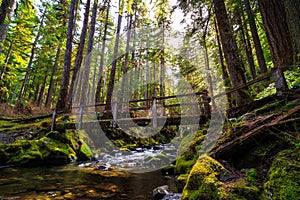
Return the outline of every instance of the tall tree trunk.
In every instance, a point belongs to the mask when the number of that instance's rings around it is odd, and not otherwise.
[[[8,64],[9,60],[11,55],[14,42],[14,41],[13,39],[10,43],[10,45],[5,57],[5,60],[4,65],[0,72],[0,83],[1,85],[1,81],[4,77],[5,73],[6,70],[7,72]]]
[[[95,98],[95,103],[100,103],[101,101],[100,95],[101,91],[101,83],[103,79],[102,76],[104,64],[105,49],[107,37],[108,22],[109,18],[110,4],[110,0],[108,0],[107,3],[106,15],[104,29],[102,45],[101,54],[99,70],[99,79],[97,83],[96,93]],[[104,83],[103,86],[105,85]]]
[[[234,88],[238,87],[246,82],[244,73],[241,62],[238,56],[238,50],[236,42],[234,39],[230,24],[229,23],[227,12],[225,7],[224,0],[213,0],[217,22],[221,38],[221,40],[225,56],[227,67],[229,74],[231,83]],[[236,103],[238,107],[239,106],[243,105],[250,102],[251,98],[247,91],[249,89],[242,89],[235,92]]]
[[[146,59],[145,74],[146,89],[144,95],[144,99],[148,99],[149,97],[149,84],[146,83],[149,83],[149,56],[150,51],[149,48],[149,34],[150,33],[146,32],[147,36],[145,37],[147,37],[146,44]],[[147,100],[145,103],[146,105],[144,106],[148,107],[150,106]]]
[[[88,101],[89,85],[89,80],[90,68],[92,56],[93,45],[94,41],[94,36],[96,23],[98,4],[98,0],[94,0],[94,3],[92,11],[92,15],[90,25],[89,33],[88,46],[85,61],[85,65],[83,71],[82,84],[81,86],[80,105],[86,105]]]
[[[131,67],[133,71],[134,69],[134,73],[131,73],[130,79],[130,83],[129,83],[131,86],[134,81],[135,77],[134,77],[136,73],[136,59],[135,55],[136,49],[135,51],[136,45],[136,35],[137,19],[137,9],[135,9],[134,15],[134,19],[132,25],[133,29],[132,30],[132,42],[131,59]],[[129,93],[132,94],[132,93],[134,89],[133,90],[130,86],[129,90],[130,89]]]
[[[38,96],[40,89],[40,83],[37,83],[36,88],[34,92],[32,101],[36,103],[37,103]],[[29,97],[31,100],[32,96],[32,92],[29,93]],[[34,87],[33,83],[32,86]]]
[[[43,23],[46,12],[46,7],[43,12],[43,13],[39,26],[37,35],[32,45],[30,58],[29,61],[25,74],[24,80],[21,87],[18,98],[18,103],[20,102],[23,97],[24,93],[25,95],[27,85],[28,83],[29,76],[33,62],[34,56],[35,58],[35,53],[37,46],[38,41],[41,34],[41,30],[43,27]]]
[[[71,0],[70,9],[70,14],[68,22],[68,29],[66,47],[64,61],[64,66],[62,78],[58,100],[56,107],[59,109],[63,109],[67,108],[68,87],[69,85],[70,71],[72,52],[72,45],[74,34],[73,36],[74,26],[75,14],[76,6],[78,2],[78,0]]]
[[[105,109],[107,110],[111,110],[111,103],[114,86],[116,72],[117,62],[118,50],[119,46],[120,34],[122,19],[123,7],[122,3],[123,4],[121,0],[119,0],[119,7],[117,27],[115,44],[114,49],[114,53],[113,58],[111,71],[110,76],[107,93],[106,98],[106,105]]]
[[[126,44],[126,48],[124,61],[123,66],[123,72],[122,81],[121,90],[123,93],[126,86],[126,92],[127,90],[128,82],[128,78],[127,74],[128,70],[128,63],[129,57],[130,45],[132,28],[133,16],[134,15],[130,14],[128,20],[127,27]],[[122,96],[121,100],[123,98]]]
[[[165,46],[164,48],[165,42],[165,22],[162,22],[163,27],[162,30],[163,31],[162,36],[162,51],[161,62],[161,66],[160,83],[160,96],[163,97],[165,92],[164,93],[165,87],[165,82],[164,84],[165,80]]]
[[[283,0],[284,3],[287,16],[288,26],[289,24],[289,29],[291,36],[293,48],[294,64],[300,65],[300,24],[299,26],[300,18],[300,1],[298,0]]]
[[[266,73],[267,72],[267,68],[265,59],[261,45],[257,29],[253,12],[251,8],[249,0],[244,0],[245,6],[246,6],[246,10],[248,17],[248,19],[252,36],[256,52],[257,60],[258,58],[258,63],[260,68],[260,72],[262,73]]]
[[[105,101],[105,89],[104,88],[107,84],[107,72],[105,69],[104,73],[102,87],[103,88],[101,94],[101,98],[99,102],[100,103],[104,103]]]
[[[291,47],[292,43],[291,38],[288,27],[284,5],[282,0],[261,0],[258,1],[264,24],[267,34],[268,42],[270,46],[272,57],[275,67],[277,71],[274,75],[275,80],[275,84],[277,91],[278,95],[280,95],[284,92],[288,90],[288,87],[282,71],[280,68],[291,66],[293,62],[293,52]]]
[[[7,96],[8,91],[1,89],[3,88],[7,85],[7,81],[5,77],[5,76],[9,70],[10,69],[8,65],[9,60],[11,55],[13,46],[14,44],[14,40],[12,40],[10,44],[10,46],[6,54],[5,61],[3,68],[0,72],[0,102],[5,102],[11,98],[7,99],[8,94]]]
[[[16,0],[2,0],[1,6],[0,9],[0,54],[2,53],[2,49],[4,41],[5,41],[9,25],[12,18],[12,16],[14,12],[16,4]],[[8,17],[7,22],[5,25],[5,21],[7,15]]]
[[[286,14],[284,5],[282,0],[258,0],[260,10],[263,18],[263,20],[267,34],[268,41],[271,48],[272,57],[274,62],[275,67],[289,67],[292,63],[292,50],[291,45],[292,43],[286,18]]]
[[[45,104],[47,108],[49,108],[52,101],[52,99],[54,88],[54,78],[55,78],[58,65],[59,61],[59,57],[61,53],[61,45],[60,43],[56,53],[55,62],[52,70],[52,74],[51,74],[49,86],[47,95],[46,102]]]
[[[245,49],[247,59],[248,63],[252,78],[255,79],[256,77],[256,73],[255,66],[253,58],[253,56],[251,48],[251,43],[249,47],[248,45],[245,34],[248,30],[244,31],[244,26],[241,17],[240,13],[240,9],[238,9],[237,11],[236,9],[237,21],[240,27],[241,33],[241,37],[243,45]]]
[[[44,77],[43,82],[41,86],[40,93],[39,91],[39,96],[37,100],[37,105],[40,106],[41,106],[44,98],[44,94],[47,80],[48,76],[48,72],[46,72],[46,75]]]
[[[87,0],[85,10],[83,23],[80,38],[80,40],[77,52],[72,76],[71,81],[70,88],[68,94],[68,104],[71,105],[72,103],[72,97],[77,75],[78,71],[80,68],[82,63],[83,55],[85,44],[86,36],[87,32],[89,15],[90,11],[90,0]]]

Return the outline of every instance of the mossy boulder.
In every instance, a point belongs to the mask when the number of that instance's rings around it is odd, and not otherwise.
[[[202,131],[202,130],[197,131],[197,132],[190,134],[184,138],[183,139],[180,144],[178,151],[178,155],[175,166],[175,173],[178,174],[184,174],[189,173],[193,166],[196,162],[198,158],[200,149],[201,149],[202,145],[206,132],[206,130]]]
[[[92,157],[91,151],[84,141],[80,139],[77,131],[71,130],[73,131],[67,131],[63,133],[57,132],[51,132],[42,137],[38,139],[30,140],[19,140],[11,144],[0,145],[0,165],[24,165],[29,166],[46,165],[50,164],[57,165],[65,164],[75,159],[86,160]]]
[[[230,172],[224,168],[224,166],[218,162],[218,161],[207,155],[204,155],[199,158],[196,163],[193,167],[189,175],[186,186],[185,186],[183,191],[182,200],[189,200],[204,199],[202,200],[211,199],[255,199],[259,194],[259,190],[255,186],[251,186],[243,179],[239,179],[235,181],[225,182],[221,181],[222,177],[230,176]]]
[[[264,188],[267,194],[272,197],[273,200],[285,199],[294,200],[299,199],[300,189],[300,147],[296,147],[295,149],[289,150],[285,150],[279,153],[274,160],[270,169],[268,173],[268,181],[264,184]]]

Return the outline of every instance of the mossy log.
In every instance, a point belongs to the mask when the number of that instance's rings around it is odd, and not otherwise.
[[[232,140],[221,145],[211,153],[219,160],[226,160],[237,168],[243,168],[246,164],[247,166],[257,164],[257,156],[252,153],[253,156],[250,156],[252,151],[253,152],[258,149],[267,148],[266,153],[275,155],[281,150],[286,149],[289,145],[289,141],[279,133],[274,134],[271,130],[275,127],[282,126],[281,122],[285,121],[287,124],[284,125],[287,127],[293,127],[290,125],[297,121],[290,120],[286,121],[284,120],[296,113],[300,111],[300,106],[297,106],[285,113],[277,116],[273,119],[265,123],[266,124],[256,123],[262,125],[256,126],[251,126],[251,129],[244,134]],[[265,155],[266,158],[271,155]],[[249,167],[255,167],[254,165]]]

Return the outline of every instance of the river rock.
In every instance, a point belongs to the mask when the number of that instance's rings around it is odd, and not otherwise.
[[[182,195],[183,194],[177,193],[173,194],[168,194],[163,197],[162,200],[180,200]]]
[[[167,185],[163,185],[165,186],[161,186],[154,189],[152,193],[153,197],[154,200],[159,200],[163,199],[166,195],[170,194],[169,190],[169,186]]]

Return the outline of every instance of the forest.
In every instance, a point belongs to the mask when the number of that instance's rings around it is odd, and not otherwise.
[[[298,199],[300,184],[300,134],[300,1],[290,0],[126,0],[0,0],[0,179],[5,182],[0,184],[0,199],[9,199],[18,196],[23,199],[104,199]],[[33,171],[23,167],[55,166],[48,173],[56,174],[59,166],[65,166],[71,163],[80,168],[71,176],[67,170],[62,175],[61,185],[55,185],[55,179],[48,180],[48,185],[31,178],[48,172],[43,167]],[[12,174],[19,167],[24,176],[17,192],[12,192],[15,179]],[[125,175],[139,165],[140,158],[147,173],[131,176]],[[156,174],[150,175],[157,178],[157,183],[153,180],[147,183],[149,170]],[[118,164],[111,152],[121,155],[123,162]],[[134,191],[139,182],[151,188]],[[77,180],[68,188],[68,181],[73,175]],[[105,176],[110,177],[109,182],[101,181]],[[34,184],[37,189],[23,186]],[[118,172],[119,168],[126,168],[125,172]],[[176,181],[166,180],[169,175]],[[140,156],[136,152],[145,154]],[[108,170],[111,174],[105,175]]]

